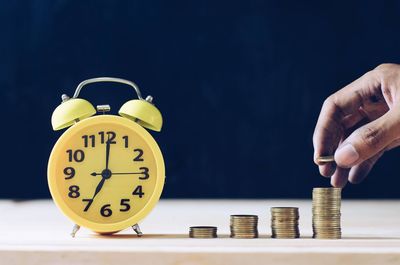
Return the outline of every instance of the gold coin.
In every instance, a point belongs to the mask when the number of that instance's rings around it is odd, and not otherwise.
[[[324,239],[337,239],[341,238],[341,211],[340,213],[341,205],[341,188],[314,188],[312,194],[313,199],[312,202],[312,220],[313,238]]]
[[[271,221],[276,222],[297,222],[299,221],[299,217],[295,216],[297,217],[275,217],[274,215],[271,219]]]
[[[241,235],[232,235],[232,233],[230,237],[232,238],[247,239],[258,238],[258,234]]]
[[[343,190],[341,188],[331,187],[317,187],[313,188],[313,191],[322,192],[324,192],[329,191],[327,192],[335,191],[339,191]]]
[[[217,227],[209,226],[193,226],[195,227],[190,227],[189,232],[189,237],[194,238],[216,238],[217,236]]]
[[[298,207],[271,207],[271,212],[298,212]]]
[[[324,163],[335,162],[334,157],[333,155],[329,156],[321,156],[316,159],[317,163],[322,163],[320,164]]]
[[[230,218],[230,227],[231,235],[229,235],[233,238],[257,238],[258,236],[258,216],[256,215],[231,215]]]
[[[239,214],[241,215],[232,215],[229,217],[234,218],[240,218],[238,219],[242,218],[247,219],[251,218],[258,219],[258,216],[256,215],[245,215]]]
[[[300,237],[298,226],[299,222],[299,212],[297,207],[273,207],[270,209],[271,213],[271,231],[272,229],[271,238],[291,239]]]

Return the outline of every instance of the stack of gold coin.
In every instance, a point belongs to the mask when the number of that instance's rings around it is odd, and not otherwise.
[[[272,238],[299,238],[300,234],[298,224],[299,216],[299,212],[297,207],[271,207],[271,218]]]
[[[321,239],[341,239],[341,223],[340,225],[341,214],[340,210],[341,204],[341,188],[313,188],[313,206],[312,210],[313,214],[313,237]]]
[[[190,227],[189,233],[189,237],[192,238],[216,238],[217,236],[217,227],[209,226],[192,226],[194,227]]]
[[[258,216],[256,215],[231,215],[230,218],[230,223],[231,237],[234,238],[257,238],[258,236]]]

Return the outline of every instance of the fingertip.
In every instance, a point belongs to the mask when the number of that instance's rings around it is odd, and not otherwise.
[[[353,184],[358,184],[362,182],[368,175],[372,169],[375,164],[383,154],[384,153],[383,151],[369,159],[364,161],[361,163],[351,168],[349,175],[349,181]]]
[[[347,184],[348,178],[349,173],[350,169],[337,167],[335,173],[332,175],[331,180],[331,185],[338,188],[342,188]]]
[[[362,182],[366,177],[369,173],[372,168],[372,165],[370,165],[364,162],[365,163],[363,163],[352,168],[349,174],[349,182],[353,184],[358,184]]]
[[[321,175],[328,178],[332,176],[333,175],[335,171],[335,167],[331,164],[327,164],[323,165],[319,165],[319,171]]]
[[[348,181],[352,184],[356,184],[355,185],[359,184],[363,181],[365,177],[357,178],[353,177],[349,177]]]
[[[336,188],[343,188],[347,183],[347,179],[341,179],[333,177],[331,179],[331,185]]]

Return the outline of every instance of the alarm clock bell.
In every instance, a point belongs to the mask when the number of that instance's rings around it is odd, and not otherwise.
[[[135,121],[143,127],[157,132],[161,131],[162,123],[162,117],[160,111],[151,103],[153,98],[149,96],[144,100],[131,100],[127,102],[120,108],[119,113],[120,116],[130,119]]]
[[[81,120],[94,115],[96,111],[92,104],[86,100],[79,98],[70,99],[67,95],[62,95],[63,102],[54,110],[51,120],[53,130],[60,130],[68,127]]]

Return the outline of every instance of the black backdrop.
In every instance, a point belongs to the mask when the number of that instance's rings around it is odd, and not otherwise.
[[[52,132],[50,121],[52,111],[60,102],[60,94],[64,92],[71,94],[81,80],[97,76],[115,76],[133,80],[139,84],[144,94],[151,94],[164,116],[165,125],[162,132],[153,134],[161,146],[166,162],[167,176],[164,197],[223,198],[309,197],[313,186],[330,184],[320,176],[312,161],[312,132],[323,100],[331,93],[383,62],[400,62],[400,1],[346,1],[341,4],[336,1],[180,1],[77,1],[31,0],[26,1],[1,1],[0,6],[0,68],[1,106],[2,113],[1,142],[1,175],[0,196],[7,198],[30,198],[49,197],[46,179],[47,160],[52,147],[61,132]],[[387,153],[362,185],[349,185],[345,191],[347,197],[363,198],[382,197],[400,197],[398,168],[399,150]],[[81,95],[96,104],[109,103],[115,112],[123,102],[132,97],[132,91],[122,86],[102,85],[86,89]]]

